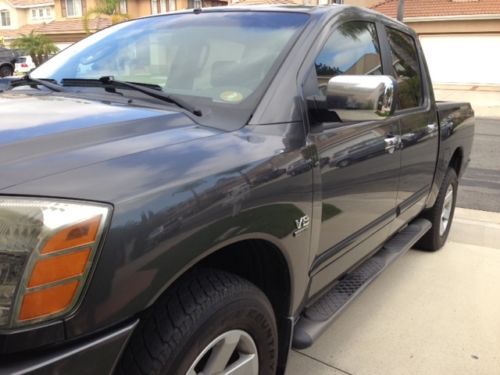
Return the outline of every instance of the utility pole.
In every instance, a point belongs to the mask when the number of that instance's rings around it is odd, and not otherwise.
[[[404,16],[404,12],[405,0],[399,0],[397,15],[397,20],[403,22]]]

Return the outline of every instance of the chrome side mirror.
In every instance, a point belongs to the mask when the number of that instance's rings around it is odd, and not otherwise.
[[[340,75],[330,79],[327,88],[327,109],[335,112],[343,122],[356,121],[370,121],[383,119],[393,114],[395,107],[395,102],[394,100],[397,83],[392,77],[388,76],[348,75]]]

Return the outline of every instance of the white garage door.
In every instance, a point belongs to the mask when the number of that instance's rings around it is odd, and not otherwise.
[[[420,40],[425,53],[430,72],[431,77],[434,83],[488,84],[500,84],[500,35],[441,35],[437,36],[420,36]]]

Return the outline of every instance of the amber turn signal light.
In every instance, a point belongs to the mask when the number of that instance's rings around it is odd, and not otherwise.
[[[71,281],[71,282],[55,286],[48,288],[26,293],[24,296],[19,314],[19,320],[24,320],[33,319],[41,316],[50,315],[64,310],[71,304],[76,292],[80,281]]]
[[[65,254],[40,259],[36,263],[31,274],[31,277],[28,283],[28,287],[30,288],[82,275],[85,269],[91,252],[90,248],[85,249]]]
[[[96,217],[63,229],[50,238],[46,243],[40,253],[43,254],[74,247],[89,244],[95,241],[102,217],[97,215]]]

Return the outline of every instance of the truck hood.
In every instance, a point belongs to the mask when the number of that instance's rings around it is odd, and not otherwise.
[[[0,165],[1,171],[0,190],[29,181],[122,156],[214,135],[217,131],[200,127],[184,113],[69,97],[57,94],[30,95],[8,92],[0,95]]]

